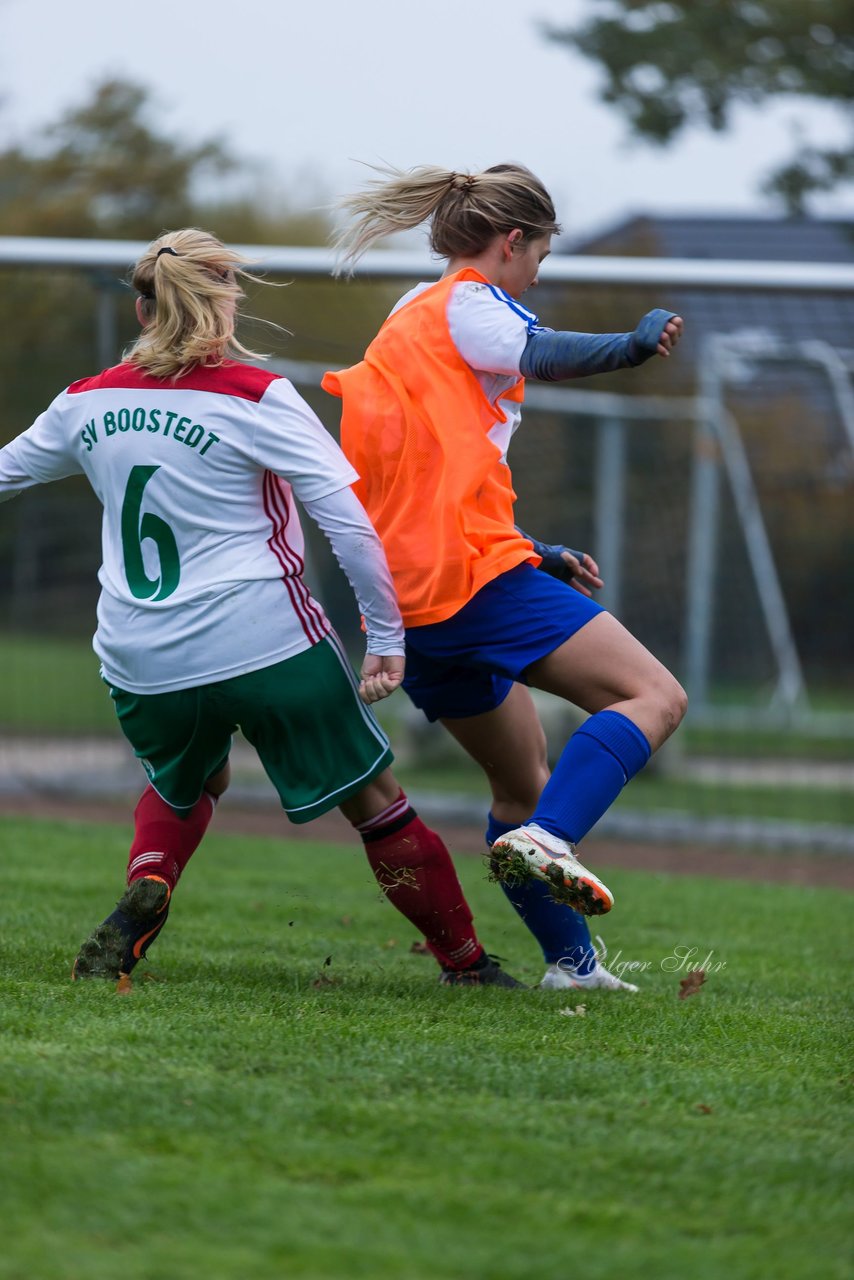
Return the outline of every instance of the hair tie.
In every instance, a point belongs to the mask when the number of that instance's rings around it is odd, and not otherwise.
[[[179,256],[173,248],[169,246],[164,246],[159,249],[156,255],[156,258],[159,258],[162,254],[167,253],[173,256]]]

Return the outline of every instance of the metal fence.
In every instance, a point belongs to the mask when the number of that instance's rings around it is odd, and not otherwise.
[[[805,850],[854,851],[854,677],[851,553],[854,547],[854,390],[844,335],[854,333],[854,267],[835,265],[552,257],[543,268],[538,306],[546,323],[575,329],[628,327],[599,321],[665,305],[703,321],[664,367],[566,387],[528,386],[524,425],[511,452],[520,523],[543,539],[585,545],[597,558],[606,581],[602,601],[683,680],[692,701],[687,721],[651,769],[629,788],[599,829],[628,839],[713,840]],[[67,482],[30,493],[0,509],[0,585],[4,602],[0,632],[7,686],[0,696],[0,789],[102,791],[133,786],[132,770],[88,651],[96,591],[99,509],[85,485]],[[0,280],[28,270],[70,271],[93,287],[92,365],[115,362],[121,293],[115,282],[144,247],[140,244],[15,239],[0,240]],[[483,815],[486,793],[439,730],[430,731],[400,697],[385,708],[394,744],[430,807],[455,816]],[[314,588],[356,657],[360,637],[349,592],[323,540],[308,530]],[[242,246],[273,277],[326,281],[333,263],[325,250]],[[379,289],[435,276],[436,266],[420,254],[375,251],[358,270]],[[350,361],[273,360],[300,389],[333,432],[337,405],[317,389],[323,369]],[[555,752],[576,721],[571,710],[543,698],[543,714]],[[239,779],[248,793],[271,797],[241,753]]]

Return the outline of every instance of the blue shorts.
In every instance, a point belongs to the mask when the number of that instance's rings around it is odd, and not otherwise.
[[[601,606],[566,584],[525,563],[505,573],[483,587],[463,608],[446,621],[406,629],[406,670],[403,686],[412,701],[432,722],[440,718],[464,718],[493,710],[506,698],[514,682],[526,683],[525,672],[530,665],[554,651],[602,610]]]

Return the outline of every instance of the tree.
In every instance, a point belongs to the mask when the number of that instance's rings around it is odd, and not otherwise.
[[[184,225],[199,182],[205,177],[235,169],[238,165],[218,139],[185,148],[150,124],[151,104],[147,89],[137,83],[112,79],[98,84],[90,100],[74,107],[30,142],[26,150],[16,147],[0,153],[0,232],[6,234],[150,237],[153,223]]]
[[[809,194],[830,190],[854,179],[854,11],[849,0],[591,0],[601,10],[574,29],[546,27],[547,38],[573,48],[600,64],[607,77],[601,96],[620,110],[635,134],[663,146],[689,126],[725,130],[734,107],[743,103],[755,107],[770,99],[790,97],[811,98],[839,106],[851,120],[851,140],[848,146],[835,147],[801,144],[786,164],[768,176],[763,188],[784,201],[789,213],[804,213]]]
[[[0,235],[151,239],[166,229],[198,224],[229,242],[272,244],[325,244],[332,225],[324,212],[293,206],[283,196],[260,190],[251,166],[235,158],[221,140],[215,138],[188,145],[160,126],[155,102],[144,85],[110,78],[34,137],[0,151]],[[44,405],[46,389],[56,390],[96,367],[97,301],[122,285],[108,274],[9,269],[0,272],[4,315],[9,319],[0,354],[0,442],[19,432]],[[390,304],[367,285],[346,286],[329,283],[324,287],[301,283],[285,289],[253,289],[250,312],[281,327],[277,330],[247,320],[245,337],[252,348],[343,364],[357,358]],[[118,294],[119,329],[113,359],[136,332],[132,295]],[[227,172],[238,179],[224,200],[212,179]]]

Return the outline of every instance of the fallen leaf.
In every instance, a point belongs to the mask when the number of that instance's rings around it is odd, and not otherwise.
[[[703,1114],[713,1114],[712,1108],[705,1104],[697,1104],[696,1111]]]
[[[351,915],[345,915],[340,918],[340,923],[345,926],[349,926],[352,922],[353,918]]]
[[[383,944],[385,949],[393,949],[397,947],[398,943],[396,939],[392,938],[389,939]]]
[[[158,983],[164,980],[149,971],[145,971],[142,975],[143,981]]]
[[[339,979],[335,977],[331,977],[321,974],[310,984],[314,988],[322,988],[326,986],[337,985],[339,981]]]
[[[424,942],[416,940],[412,944],[410,948],[410,954],[425,955],[431,954],[429,948]]]
[[[682,1000],[696,994],[704,983],[706,979],[706,975],[704,970],[700,969],[689,972],[685,978],[681,979],[679,985],[680,987],[678,999]]]

